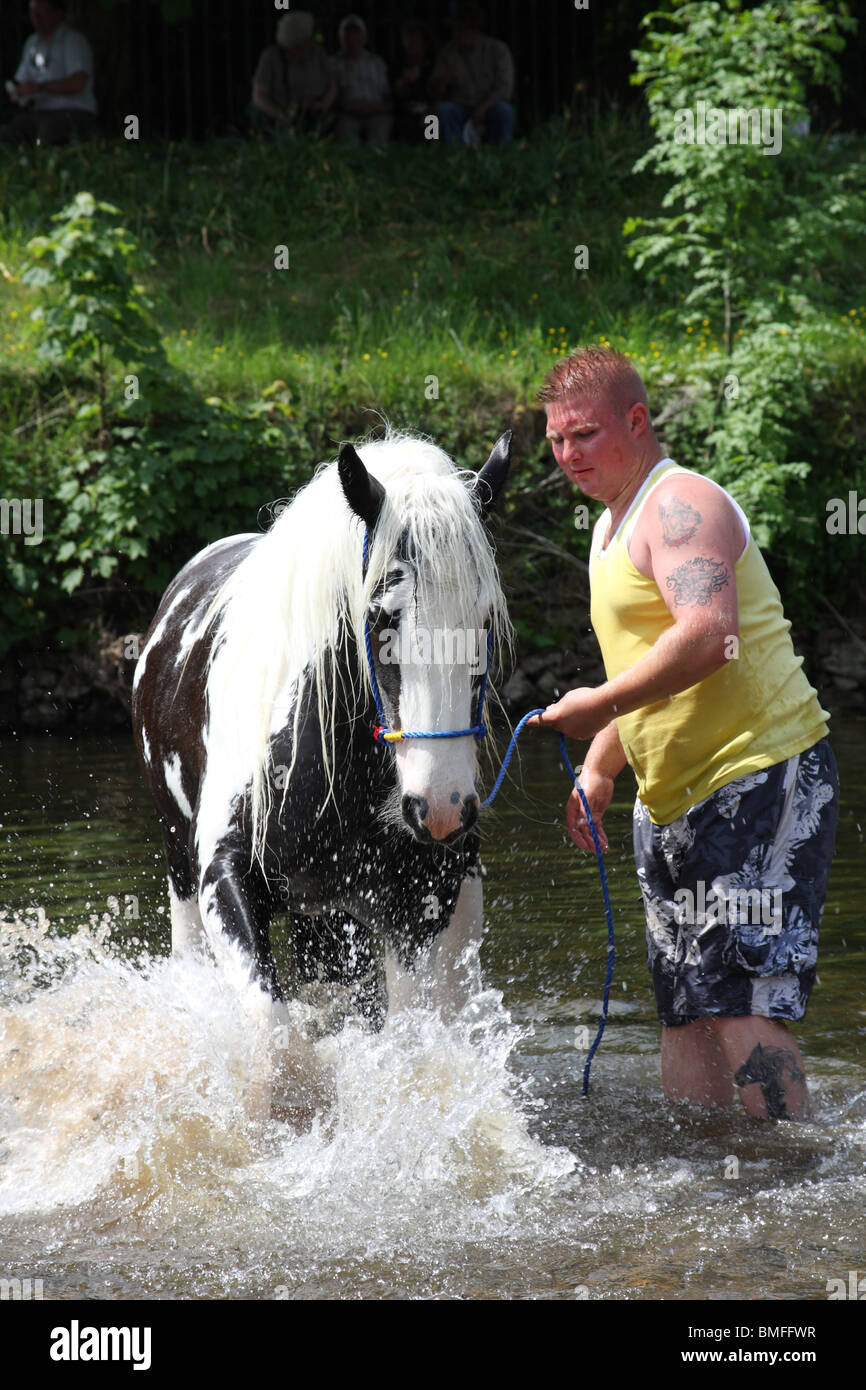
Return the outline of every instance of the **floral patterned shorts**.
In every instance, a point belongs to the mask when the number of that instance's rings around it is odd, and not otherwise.
[[[677,1027],[707,1016],[733,1017],[755,1015],[794,1021],[803,1017],[816,974],[818,930],[823,910],[838,815],[839,787],[835,758],[826,736],[810,749],[783,762],[732,781],[667,825],[655,825],[640,800],[635,802],[633,826],[635,859],[646,912],[648,957],[661,1023]]]

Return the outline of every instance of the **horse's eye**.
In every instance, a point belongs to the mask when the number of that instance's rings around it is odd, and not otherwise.
[[[382,604],[374,604],[369,610],[369,622],[372,629],[377,631],[384,627],[398,627],[401,621],[402,614],[400,608],[390,609]]]

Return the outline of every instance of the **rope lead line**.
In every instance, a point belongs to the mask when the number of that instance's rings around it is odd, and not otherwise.
[[[600,841],[588,803],[568,756],[563,735],[558,732],[557,737],[563,763],[581,800],[594,843],[601,882],[606,914],[608,933],[608,953],[606,974],[603,993],[602,1012],[597,1032],[586,1058],[582,1084],[582,1096],[587,1096],[591,1063],[600,1044],[608,1017],[610,989],[615,959],[613,918],[608,885]],[[544,713],[543,706],[527,712],[521,719],[514,730],[501,767],[491,792],[482,803],[482,808],[490,805],[500,790],[509,763],[521,732],[533,716]]]
[[[474,736],[478,741],[486,736],[487,730],[482,717],[491,654],[492,628],[488,630],[488,645],[487,664],[482,677],[475,725],[468,729],[451,731],[414,731],[390,730],[387,725],[374,665],[368,615],[365,617],[364,632],[368,670],[379,722],[373,726],[373,738],[381,744],[394,744],[405,739],[426,739]],[[608,1014],[610,988],[614,963],[614,933],[611,904],[600,842],[588,803],[569,759],[562,734],[557,734],[562,759],[581,800],[595,847],[605,906],[608,931],[608,960],[603,994],[602,1013],[596,1036],[587,1055],[583,1074],[582,1095],[587,1096],[591,1063],[603,1036]],[[481,804],[482,808],[490,805],[498,794],[519,736],[531,717],[544,713],[543,706],[528,712],[518,723],[513,733],[501,767],[490,794]],[[365,527],[362,557],[362,574],[366,576],[369,548],[369,535]]]

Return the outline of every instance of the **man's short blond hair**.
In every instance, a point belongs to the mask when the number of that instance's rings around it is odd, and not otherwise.
[[[649,408],[647,394],[640,376],[629,357],[611,348],[591,345],[580,349],[558,362],[548,374],[537,396],[539,402],[546,405],[579,396],[607,403],[618,413],[625,413],[632,405],[640,403]]]

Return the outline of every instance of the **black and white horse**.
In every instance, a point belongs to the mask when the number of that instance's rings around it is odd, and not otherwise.
[[[461,1007],[475,986],[482,917],[475,737],[407,738],[390,744],[374,741],[376,683],[391,731],[455,733],[476,728],[488,644],[508,643],[510,628],[485,519],[504,483],[510,460],[510,434],[502,435],[480,473],[466,473],[430,442],[390,433],[384,440],[342,449],[338,462],[322,466],[265,534],[235,536],[216,542],[191,560],[165,592],[137,665],[133,697],[133,727],[147,785],[157,807],[168,863],[173,950],[239,949],[273,1001],[283,998],[268,933],[274,914],[289,915],[297,983],[327,981],[349,986],[353,1004],[376,1027],[419,965],[434,1004],[450,1012]],[[375,943],[384,938],[388,994]]]

